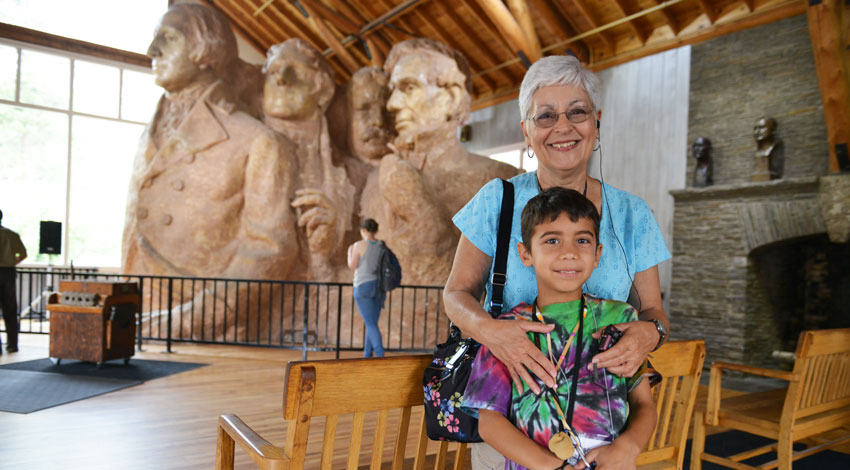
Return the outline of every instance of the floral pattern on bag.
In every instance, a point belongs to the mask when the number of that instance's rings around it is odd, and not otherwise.
[[[457,344],[454,348],[450,346],[439,351],[426,371],[423,384],[427,434],[430,439],[444,441],[481,442],[477,432],[477,419],[461,411],[460,406],[463,400],[463,393],[469,373],[469,367],[478,349],[477,344],[473,347],[460,359],[456,362],[453,368],[447,368],[447,360],[457,353],[463,345]]]

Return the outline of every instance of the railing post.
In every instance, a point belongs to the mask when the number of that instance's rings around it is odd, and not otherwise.
[[[343,286],[338,284],[338,302],[336,315],[337,319],[337,323],[336,330],[337,331],[336,338],[336,354],[335,352],[336,360],[340,358],[341,329],[341,300],[343,293]]]
[[[138,281],[138,294],[137,317],[137,350],[142,353],[142,319],[143,315],[142,311],[143,307],[143,291],[144,287],[143,278],[139,276]]]
[[[168,283],[168,292],[167,331],[167,352],[171,354],[172,330],[172,300],[173,278],[169,276]]]
[[[302,325],[302,360],[307,360],[307,334],[308,328],[309,306],[309,284],[305,284],[304,299],[304,315]]]

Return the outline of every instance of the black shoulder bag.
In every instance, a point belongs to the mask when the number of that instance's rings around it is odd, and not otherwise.
[[[445,343],[437,345],[430,365],[426,368],[423,380],[426,428],[427,436],[433,440],[460,442],[483,442],[478,432],[478,420],[460,410],[459,405],[462,401],[470,374],[472,365],[480,346],[473,338],[462,338],[461,331],[452,324],[449,336]],[[493,275],[491,279],[492,293],[489,308],[490,314],[494,317],[500,314],[503,306],[503,294],[507,279],[506,269],[514,202],[514,188],[512,183],[503,180],[503,195],[499,223]]]

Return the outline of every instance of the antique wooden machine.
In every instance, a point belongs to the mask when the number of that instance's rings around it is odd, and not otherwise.
[[[134,354],[134,347],[137,307],[139,300],[137,283],[131,282],[115,282],[60,280],[60,295],[52,297],[46,307],[50,314],[50,339],[49,356],[58,365],[62,359],[71,359],[94,362],[99,366],[110,360],[123,358],[126,365]]]

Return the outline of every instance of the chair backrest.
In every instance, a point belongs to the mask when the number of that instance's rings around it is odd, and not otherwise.
[[[800,380],[789,383],[783,414],[783,422],[841,408],[850,405],[850,329],[829,329],[802,332],[799,339],[793,372]]]
[[[646,450],[636,459],[639,466],[661,461],[675,461],[678,469],[682,468],[689,425],[693,411],[705,356],[705,340],[690,340],[688,341],[668,341],[657,351],[650,355],[651,366],[662,375],[662,381],[651,389],[656,405],[658,416],[657,425]]]
[[[284,392],[283,415],[289,424],[285,451],[291,458],[291,468],[315,467],[315,459],[320,459],[320,469],[344,468],[353,470],[366,465],[375,470],[380,469],[382,462],[391,462],[393,469],[401,469],[406,459],[414,458],[413,469],[423,469],[429,448],[436,453],[435,468],[443,468],[447,458],[448,442],[436,443],[427,438],[422,417],[423,396],[422,379],[425,368],[433,358],[429,354],[367,359],[352,359],[290,362],[287,367]],[[324,431],[320,451],[316,452],[318,445],[309,442],[311,419],[324,417]],[[455,469],[462,468],[467,446],[460,444],[455,454]],[[361,456],[361,448],[372,443],[371,457]],[[345,435],[336,436],[337,425],[346,430]],[[341,455],[335,456],[335,447],[342,449]],[[334,446],[338,440],[343,441],[339,446]],[[413,432],[408,432],[413,421]],[[388,442],[387,435],[394,436]],[[368,457],[368,462],[360,463]]]

